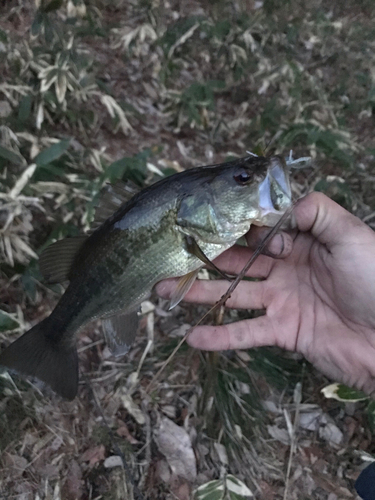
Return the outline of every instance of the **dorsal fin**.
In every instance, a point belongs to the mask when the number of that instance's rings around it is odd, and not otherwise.
[[[94,230],[107,220],[115,212],[125,203],[131,199],[136,194],[141,190],[136,184],[131,181],[123,182],[119,181],[115,185],[107,184],[103,190],[99,199],[99,202],[95,210],[95,216],[92,224],[91,231]]]
[[[39,264],[41,272],[46,282],[50,284],[62,282],[71,279],[69,277],[73,262],[78,252],[87,238],[87,236],[78,236],[60,240],[52,244],[43,251],[40,257]]]

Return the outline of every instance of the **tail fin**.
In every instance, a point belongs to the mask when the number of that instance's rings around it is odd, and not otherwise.
[[[27,332],[13,343],[0,354],[0,366],[3,366],[10,370],[14,370],[22,374],[35,377],[49,385],[56,393],[67,399],[72,400],[76,396],[78,388],[78,360],[76,348],[74,346],[68,347],[47,336],[50,326],[49,318],[47,318]]]

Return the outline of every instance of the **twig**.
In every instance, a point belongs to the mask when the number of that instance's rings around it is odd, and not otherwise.
[[[151,458],[151,451],[152,435],[150,417],[147,412],[146,403],[143,398],[142,405],[144,412],[146,428],[146,440],[144,448],[145,450],[145,467],[142,476],[139,481],[139,487],[143,487],[152,461]]]
[[[273,237],[281,227],[288,217],[292,214],[295,204],[292,204],[285,212],[280,219],[259,245],[244,267],[229,287],[225,294],[189,329],[170,355],[152,379],[146,389],[146,393],[147,393],[163,371],[173,358],[190,333],[207,318],[210,313],[214,311],[217,307],[225,305],[225,303],[230,297],[233,292],[258,257],[262,252]]]

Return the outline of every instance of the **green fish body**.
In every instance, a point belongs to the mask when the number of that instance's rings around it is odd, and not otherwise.
[[[190,287],[205,260],[210,261],[235,244],[237,240],[247,232],[252,224],[273,226],[291,203],[290,188],[285,162],[279,157],[264,158],[251,156],[225,164],[196,168],[168,177],[141,191],[123,204],[88,237],[71,238],[57,242],[49,247],[41,257],[41,269],[48,283],[70,280],[68,287],[50,316],[35,326],[0,354],[0,365],[37,378],[51,386],[54,391],[71,400],[76,396],[78,384],[78,362],[76,348],[76,334],[86,323],[101,317],[107,340],[115,354],[123,354],[129,349],[136,332],[140,304],[149,294],[155,284],[165,278],[183,277],[173,305],[179,302]]]

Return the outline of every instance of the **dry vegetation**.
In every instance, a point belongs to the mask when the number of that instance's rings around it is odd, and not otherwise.
[[[293,173],[293,187],[296,198],[313,189],[322,190],[375,227],[374,111],[375,103],[375,9],[373,1],[226,0],[185,2],[148,0],[45,0],[36,2],[0,1],[0,340],[2,348],[51,311],[63,288],[43,285],[36,258],[50,241],[88,230],[100,190],[106,182],[129,178],[142,186],[182,169],[266,149],[313,156],[313,167]],[[267,500],[306,499],[329,500],[354,499],[353,482],[367,459],[371,461],[375,406],[367,400],[351,404],[324,398],[320,391],[328,382],[298,358],[270,348],[208,356],[183,346],[161,376],[150,386],[153,377],[187,329],[207,309],[182,305],[168,313],[163,300],[154,297],[142,321],[142,330],[131,353],[123,359],[112,359],[97,324],[86,328],[79,339],[80,366],[83,374],[78,399],[68,404],[36,385],[0,375],[0,498],[24,500],[153,499],[241,499],[253,497]],[[232,322],[246,313],[230,311],[225,319]],[[118,449],[125,455],[131,477],[123,469]],[[209,488],[192,491],[214,479]],[[144,496],[132,489],[132,480]]]

